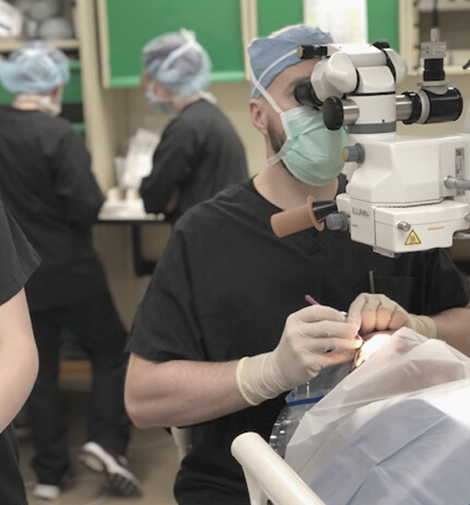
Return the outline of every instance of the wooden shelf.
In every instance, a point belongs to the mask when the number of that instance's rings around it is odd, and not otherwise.
[[[470,10],[470,0],[461,0],[443,1],[441,0],[438,4],[438,8],[439,12],[453,12]],[[434,0],[420,0],[416,6],[417,11],[422,12],[432,12],[434,8]]]
[[[0,51],[5,53],[13,51],[20,47],[30,39],[23,38],[18,38],[0,37]],[[44,41],[60,49],[65,51],[70,50],[78,50],[80,45],[78,39],[68,39],[58,40],[53,39]]]

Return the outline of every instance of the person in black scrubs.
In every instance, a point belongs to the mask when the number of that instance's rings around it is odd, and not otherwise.
[[[191,441],[176,479],[174,491],[179,505],[248,505],[249,499],[242,469],[230,452],[231,442],[244,431],[255,431],[267,440],[289,390],[316,376],[326,366],[350,359],[361,340],[354,337],[367,315],[368,325],[380,313],[384,331],[407,326],[430,337],[437,336],[470,356],[470,340],[468,336],[470,292],[467,279],[457,270],[447,250],[439,249],[387,258],[374,253],[368,246],[352,241],[349,232],[309,229],[281,239],[275,236],[269,223],[273,214],[305,205],[308,195],[318,200],[331,200],[346,189],[341,157],[342,133],[328,131],[313,110],[302,108],[293,95],[295,84],[310,76],[317,60],[299,60],[296,49],[299,44],[324,44],[332,41],[330,35],[316,28],[299,25],[252,42],[248,50],[251,59],[253,82],[250,110],[252,122],[265,138],[269,166],[249,181],[228,188],[214,198],[190,209],[176,224],[134,320],[128,348],[131,352],[126,381],[126,406],[137,427],[162,426],[189,427]],[[376,290],[384,304],[368,311],[373,294],[363,302],[373,270]],[[307,305],[306,294],[314,298],[319,305]],[[342,312],[352,307],[353,317],[346,317]],[[287,131],[291,141],[285,143]]]
[[[208,54],[189,31],[182,30],[159,36],[144,46],[142,55],[146,95],[150,104],[158,110],[176,115],[164,130],[153,156],[153,167],[151,173],[141,181],[140,191],[146,211],[152,213],[165,213],[168,220],[173,223],[187,210],[194,205],[210,198],[230,184],[240,182],[248,178],[247,165],[244,147],[232,124],[216,105],[212,95],[204,91],[210,84],[211,61]]]
[[[127,336],[111,298],[102,266],[92,244],[91,228],[96,219],[104,198],[91,170],[91,161],[82,138],[66,120],[55,116],[59,113],[63,86],[69,77],[68,59],[63,53],[43,42],[31,42],[12,53],[7,61],[0,64],[0,81],[6,89],[15,94],[13,106],[0,107],[0,187],[5,203],[41,259],[41,264],[26,287],[40,363],[38,378],[27,404],[35,449],[32,465],[38,480],[33,494],[38,498],[53,499],[58,496],[70,463],[58,381],[60,358],[61,331],[66,328],[79,340],[91,360],[93,373],[87,429],[87,440],[82,449],[79,458],[92,469],[104,472],[111,491],[125,495],[138,491],[141,485],[129,469],[125,455],[132,426],[124,408],[123,391],[127,358],[124,352]]]
[[[17,446],[11,422],[24,404],[34,384],[38,369],[38,356],[30,319],[24,286],[39,263],[38,255],[29,244],[17,224],[11,217],[0,199],[0,367],[2,378],[2,388],[0,394],[0,503],[7,505],[27,505],[26,493],[19,467]]]

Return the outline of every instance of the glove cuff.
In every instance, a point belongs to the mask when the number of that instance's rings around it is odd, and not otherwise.
[[[236,382],[239,392],[250,405],[255,406],[268,399],[274,398],[285,391],[291,388],[282,382],[281,378],[278,377],[272,362],[272,353],[268,352],[251,357],[244,357],[238,363],[236,369]]]
[[[409,328],[431,339],[437,338],[437,330],[435,322],[431,318],[427,316],[420,316],[409,314],[409,319],[406,325]]]

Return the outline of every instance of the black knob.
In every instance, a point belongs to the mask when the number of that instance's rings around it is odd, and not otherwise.
[[[386,41],[377,41],[371,45],[379,49],[389,49],[390,47],[389,43]]]
[[[344,116],[344,112],[343,105],[341,99],[335,96],[333,96],[326,99],[323,105],[322,109],[323,115],[323,119],[326,127],[330,130],[334,131],[338,130],[343,126]]]

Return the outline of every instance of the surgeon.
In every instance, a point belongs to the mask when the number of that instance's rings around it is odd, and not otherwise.
[[[123,352],[127,338],[127,333],[118,316],[109,291],[102,266],[92,244],[91,228],[103,202],[103,196],[91,170],[91,161],[82,138],[65,119],[56,117],[60,111],[63,87],[69,78],[69,63],[64,53],[43,42],[29,42],[10,55],[7,61],[0,64],[0,81],[4,87],[15,95],[12,106],[0,107],[0,191],[7,206],[42,260],[26,287],[34,332],[39,354],[39,374],[27,405],[29,413],[35,450],[32,465],[38,481],[32,493],[38,499],[54,499],[59,496],[71,464],[59,390],[60,338],[61,330],[66,328],[76,336],[91,360],[93,371],[86,439],[78,457],[92,469],[102,472],[111,491],[125,496],[140,491],[140,483],[130,470],[125,455],[131,431],[131,424],[124,407],[123,394],[125,372],[127,360]]]
[[[310,76],[318,60],[300,60],[296,53],[298,44],[326,44],[332,42],[331,36],[317,28],[298,25],[252,41],[248,49],[252,70],[252,85],[249,109],[253,126],[265,139],[267,163],[253,179],[230,188],[194,208],[178,221],[137,313],[128,347],[131,353],[126,382],[126,405],[135,424],[140,427],[161,426],[188,427],[192,440],[175,481],[175,495],[179,505],[246,504],[250,503],[241,467],[230,454],[230,444],[241,433],[254,430],[267,440],[289,390],[317,376],[324,367],[352,360],[363,339],[356,336],[366,314],[364,330],[387,329],[404,326],[425,331],[428,338],[437,336],[470,355],[469,281],[456,269],[446,249],[388,258],[374,253],[370,247],[352,241],[349,232],[306,230],[279,240],[269,225],[272,214],[302,206],[310,196],[317,200],[331,200],[346,188],[341,151],[346,139],[344,131],[331,132],[324,127],[320,112],[299,105],[294,95],[295,85]],[[376,288],[384,297],[363,295],[369,290],[369,271],[375,274]],[[306,295],[313,297],[319,304],[307,306]],[[356,299],[349,318],[343,314]]]
[[[160,142],[153,155],[153,166],[150,175],[142,180],[140,191],[147,213],[165,213],[168,220],[174,222],[193,205],[210,198],[230,184],[240,182],[248,178],[247,165],[244,147],[232,124],[215,104],[215,98],[205,90],[210,84],[211,61],[207,51],[196,41],[193,32],[183,30],[162,35],[148,42],[143,49],[142,56],[146,97],[151,105],[160,112],[173,114],[174,118],[163,131]]]

